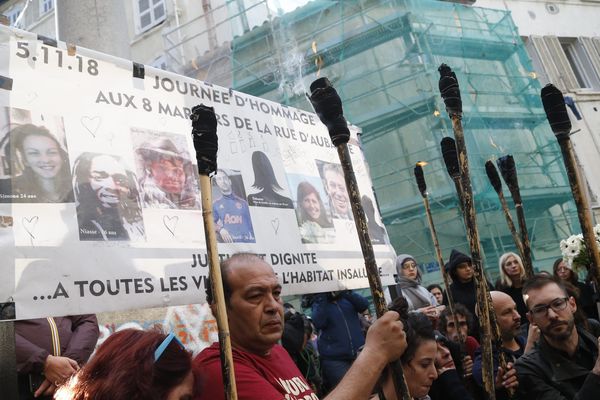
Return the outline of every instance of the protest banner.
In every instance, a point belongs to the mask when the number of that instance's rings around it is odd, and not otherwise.
[[[284,287],[284,295],[369,287],[361,251],[338,158],[327,131],[314,114],[168,72],[5,27],[0,27],[0,267],[0,303],[14,302],[17,319],[199,303],[203,302],[208,266],[189,116],[192,107],[201,103],[215,108],[218,120],[219,170],[213,181],[213,209],[221,260],[241,250],[257,253],[272,265]],[[358,140],[359,129],[352,126],[351,155],[365,209],[375,210],[367,216],[383,285],[394,284],[394,252],[377,211],[368,170]]]

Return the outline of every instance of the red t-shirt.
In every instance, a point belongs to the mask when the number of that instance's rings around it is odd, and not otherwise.
[[[467,336],[465,342],[465,347],[466,353],[470,356],[473,361],[474,359],[474,352],[481,346],[475,338],[471,336]]]
[[[233,348],[234,367],[238,396],[239,400],[319,400],[284,348],[279,345],[275,345],[268,356],[260,356]],[[193,366],[200,380],[199,385],[200,393],[196,400],[216,400],[225,399],[223,386],[219,348],[218,342],[202,351],[193,361]]]

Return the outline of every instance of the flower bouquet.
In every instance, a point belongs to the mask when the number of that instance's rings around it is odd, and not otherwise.
[[[586,270],[589,266],[593,264],[593,260],[590,259],[582,233],[577,235],[572,235],[566,239],[560,241],[560,247],[563,258],[575,271]],[[600,244],[600,223],[593,228],[593,230],[596,242]]]

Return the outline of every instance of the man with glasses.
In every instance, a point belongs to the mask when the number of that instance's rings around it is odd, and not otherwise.
[[[524,284],[523,289],[524,300],[529,310],[527,315],[529,322],[539,327],[541,334],[538,344],[535,348],[517,360],[516,365],[519,383],[519,393],[523,398],[534,399],[574,399],[583,400],[600,398],[600,359],[598,355],[598,340],[583,329],[575,326],[574,315],[577,306],[573,297],[569,297],[564,286],[555,278],[544,275],[536,275]]]

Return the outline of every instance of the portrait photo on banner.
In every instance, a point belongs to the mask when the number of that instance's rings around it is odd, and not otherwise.
[[[141,196],[136,176],[132,170],[124,161],[122,157],[111,154],[84,152],[76,158],[73,168],[73,178],[80,241],[145,241],[145,231],[141,203]]]
[[[315,160],[320,174],[327,197],[327,201],[330,207],[333,218],[338,219],[353,220],[353,216],[349,197],[345,182],[344,175],[341,165],[319,160]]]
[[[295,200],[295,207],[302,243],[330,244],[335,242],[335,231],[328,202],[322,200],[327,198],[323,186],[322,181],[319,177],[294,174],[287,174],[288,182]]]
[[[50,115],[14,108],[0,107],[0,203],[70,203],[74,201],[69,159],[63,117]]]
[[[219,243],[255,243],[256,241],[248,203],[246,199],[244,184],[240,171],[219,168],[216,174],[212,179],[213,215],[217,240]]]
[[[146,208],[175,209],[187,209],[200,210],[200,202],[197,169],[191,160],[187,142],[182,135],[132,128],[131,133],[131,139],[134,154],[139,187],[141,192],[142,206]]]
[[[294,207],[292,199],[288,197],[289,192],[285,187],[285,178],[281,179],[277,179],[275,170],[284,172],[283,165],[278,166],[274,169],[272,162],[264,152],[260,151],[254,151],[251,157],[251,161],[254,178],[251,188],[258,191],[248,195],[248,205],[253,206],[291,209]]]

